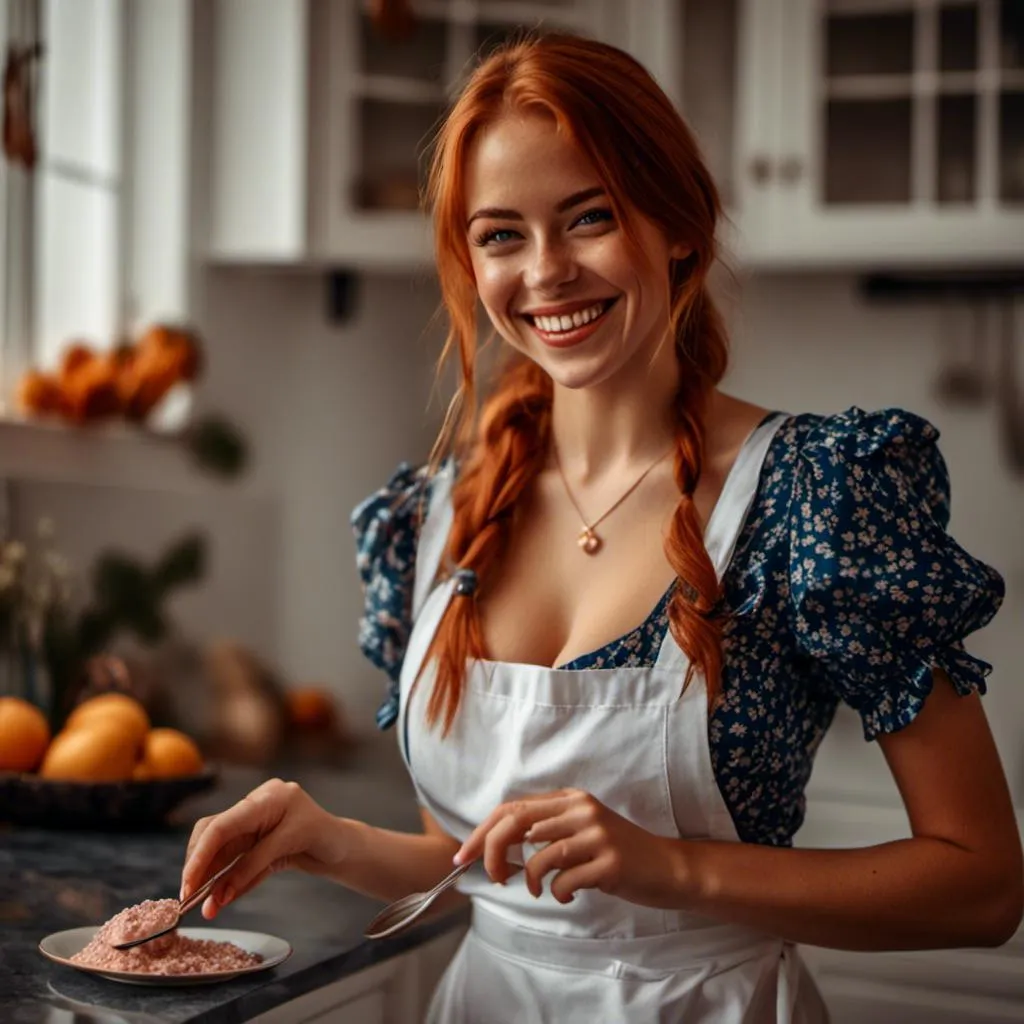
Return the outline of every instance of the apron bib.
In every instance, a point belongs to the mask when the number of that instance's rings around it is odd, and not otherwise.
[[[418,548],[411,634],[401,673],[400,746],[421,803],[460,842],[502,801],[570,786],[588,791],[608,807],[657,836],[738,841],[738,835],[715,780],[708,747],[707,692],[699,674],[681,691],[689,662],[668,630],[655,665],[649,667],[570,670],[483,660],[469,663],[460,711],[447,738],[426,726],[425,711],[434,676],[430,665],[412,686],[455,586],[451,578],[430,590],[443,556],[451,523],[451,470],[438,475]],[[545,891],[539,900],[530,895],[520,873],[501,886],[491,883],[479,864],[461,878],[459,888],[473,899],[473,924],[434,994],[428,1021],[440,1024],[699,1022],[709,1024],[820,1024],[828,1019],[819,995],[793,948],[774,936],[686,912],[638,906],[596,890],[582,890],[564,907]],[[720,579],[728,565],[754,495],[767,448],[784,417],[775,416],[754,430],[742,447],[705,530],[705,545]]]

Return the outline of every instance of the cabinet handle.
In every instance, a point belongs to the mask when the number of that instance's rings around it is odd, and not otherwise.
[[[798,157],[788,157],[782,161],[779,170],[779,174],[782,181],[786,184],[791,185],[799,181],[803,174],[803,161]]]
[[[757,185],[764,185],[770,180],[772,173],[772,166],[770,160],[765,156],[761,155],[755,157],[750,161],[749,172],[752,179]]]

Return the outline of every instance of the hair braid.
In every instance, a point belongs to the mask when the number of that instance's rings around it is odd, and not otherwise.
[[[675,474],[682,495],[665,542],[666,555],[680,582],[669,609],[671,631],[694,667],[705,675],[711,698],[718,692],[721,660],[717,578],[706,551],[693,497],[703,464],[705,406],[710,391],[723,377],[727,360],[727,337],[704,285],[716,257],[715,236],[720,207],[718,194],[692,133],[647,70],[623,51],[599,42],[555,33],[517,38],[491,54],[476,68],[438,131],[425,197],[432,214],[439,285],[451,325],[440,364],[457,363],[459,387],[430,460],[433,469],[450,450],[466,454],[453,494],[454,522],[448,545],[449,566],[474,569],[481,593],[507,542],[515,504],[545,462],[550,434],[551,381],[537,366],[520,358],[509,367],[478,419],[476,407],[477,291],[466,226],[466,154],[481,130],[511,111],[537,111],[551,116],[595,166],[638,262],[645,257],[625,210],[631,206],[661,227],[668,241],[686,246],[691,256],[671,264],[671,318],[681,381],[675,401],[677,448]],[[442,717],[447,732],[458,709],[467,658],[485,654],[476,600],[460,598],[448,607],[423,664],[435,663],[437,674],[427,709],[431,724]]]
[[[721,664],[721,623],[718,615],[721,589],[717,574],[705,547],[702,528],[693,498],[703,467],[705,440],[704,412],[708,393],[724,373],[727,350],[724,325],[703,283],[694,297],[687,302],[685,319],[677,327],[676,355],[680,365],[680,384],[675,401],[676,439],[675,478],[682,495],[672,518],[665,544],[665,553],[680,582],[668,606],[671,633],[691,663],[683,687],[689,683],[694,670],[700,670],[705,678],[710,705],[716,698],[720,688]],[[705,357],[701,365],[693,359],[694,345]],[[719,354],[708,366],[707,352]]]
[[[479,592],[485,589],[492,569],[506,545],[517,500],[544,465],[548,450],[552,385],[546,374],[531,361],[518,357],[505,369],[494,392],[481,411],[477,440],[452,494],[454,516],[447,549],[449,565],[473,570],[477,574]],[[427,721],[434,725],[443,714],[445,733],[449,730],[459,706],[466,660],[486,655],[477,601],[469,598],[450,602],[425,658],[424,665],[436,655],[437,674],[427,707]]]

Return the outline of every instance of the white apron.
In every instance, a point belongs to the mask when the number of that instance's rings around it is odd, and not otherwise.
[[[611,809],[654,834],[688,839],[739,840],[713,774],[709,753],[706,688],[698,674],[680,697],[688,661],[668,631],[654,667],[570,670],[483,660],[469,664],[462,702],[449,736],[427,727],[424,713],[434,677],[429,665],[416,687],[412,686],[455,584],[450,579],[430,590],[444,552],[451,523],[450,476],[438,476],[418,547],[411,636],[402,669],[398,738],[421,804],[460,842],[503,800],[569,787],[585,789]],[[479,864],[464,875],[459,887],[473,899],[473,924],[434,994],[428,1020],[437,1024],[650,1024],[657,1022],[696,1024],[819,1024],[829,1019],[816,989],[793,948],[776,937],[684,912],[643,907],[595,890],[580,890],[566,907],[544,892],[540,899],[530,896],[520,872],[502,886],[490,882]],[[762,461],[782,418],[776,416],[754,430],[741,449],[705,531],[705,545],[720,578],[727,566],[757,487]]]

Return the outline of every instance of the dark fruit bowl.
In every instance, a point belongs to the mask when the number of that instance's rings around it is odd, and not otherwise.
[[[35,774],[0,772],[0,822],[13,824],[64,829],[142,829],[162,825],[171,813],[186,799],[210,789],[216,784],[218,772],[209,766],[197,774],[164,779],[109,782],[82,782],[44,779]]]

